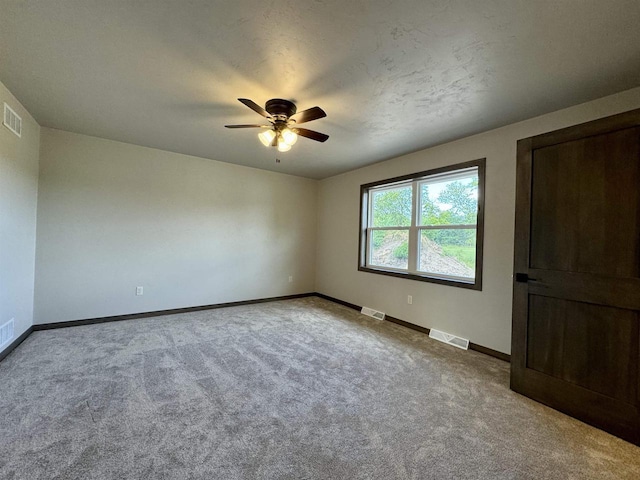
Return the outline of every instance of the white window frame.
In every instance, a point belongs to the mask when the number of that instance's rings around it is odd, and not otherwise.
[[[482,263],[484,220],[484,191],[486,159],[480,159],[473,161],[432,170],[361,185],[361,204],[359,262],[358,269],[363,271],[461,287],[482,290]],[[478,175],[478,212],[476,224],[420,225],[421,217],[420,190],[423,185],[469,177],[471,172]],[[419,270],[420,240],[423,231],[438,229],[474,229],[476,233],[476,261],[475,278],[461,277]],[[411,226],[371,227],[373,215],[372,208],[372,193],[411,185],[412,191]],[[396,268],[371,264],[373,232],[386,230],[408,231],[408,250],[407,269]]]

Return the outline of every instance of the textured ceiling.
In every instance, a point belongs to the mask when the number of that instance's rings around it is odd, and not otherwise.
[[[315,178],[321,178],[640,85],[640,2],[636,0],[458,0],[350,0],[170,1],[0,0],[0,78],[42,125],[202,157]],[[304,125],[332,136],[324,145],[301,138],[290,152],[280,154],[259,144],[256,130],[228,130],[222,126],[229,123],[260,123],[262,118],[235,100],[245,96],[262,105],[272,97],[295,100],[300,111],[319,104],[329,116]]]

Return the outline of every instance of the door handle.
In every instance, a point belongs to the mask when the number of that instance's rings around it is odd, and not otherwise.
[[[532,278],[531,279],[527,273],[517,273],[516,272],[515,277],[516,282],[525,283],[529,281],[536,281],[536,279]]]

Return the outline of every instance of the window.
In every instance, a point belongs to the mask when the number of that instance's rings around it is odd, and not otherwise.
[[[361,225],[359,263],[359,270],[363,271],[481,290],[484,186],[485,158],[465,163],[372,183],[361,186]]]

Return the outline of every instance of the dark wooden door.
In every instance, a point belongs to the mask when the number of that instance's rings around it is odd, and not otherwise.
[[[626,113],[519,141],[518,148],[511,389],[639,445],[640,442],[640,109]]]

